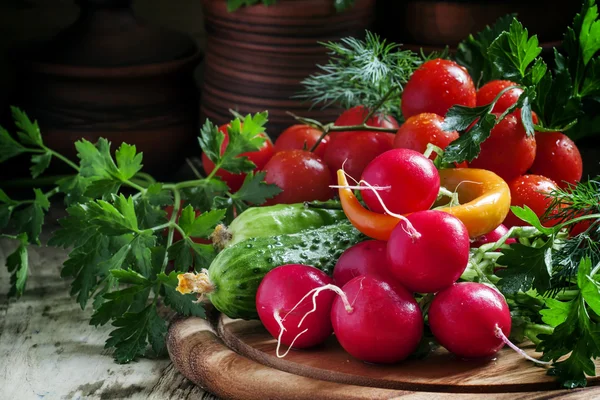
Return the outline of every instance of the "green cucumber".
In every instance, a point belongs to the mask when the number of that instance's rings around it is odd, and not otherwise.
[[[261,281],[266,274],[275,267],[287,264],[302,264],[314,266],[331,275],[338,257],[350,247],[366,238],[347,221],[291,234],[249,239],[221,251],[212,262],[208,270],[192,277],[184,286],[204,295],[210,300],[217,310],[232,318],[254,319],[258,317],[255,302],[256,292]]]
[[[311,229],[333,224],[346,219],[343,209],[314,208],[309,204],[299,203],[297,204],[280,204],[272,206],[249,208],[236,217],[227,229],[224,225],[218,225],[211,237],[215,246],[218,250],[229,247],[251,238],[263,237],[295,233],[307,229]],[[330,207],[326,205],[322,207]]]

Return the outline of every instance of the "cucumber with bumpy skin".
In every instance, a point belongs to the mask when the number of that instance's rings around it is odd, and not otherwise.
[[[307,229],[312,229],[346,220],[346,216],[341,208],[331,208],[336,204],[325,204],[313,207],[308,203],[299,203],[295,204],[281,204],[263,207],[253,207],[246,210],[236,217],[228,227],[219,224],[211,236],[213,243],[218,250],[229,247],[251,238],[295,233]]]
[[[256,292],[261,281],[266,274],[275,267],[288,264],[303,264],[312,266],[331,274],[338,258],[346,249],[366,238],[347,221],[291,234],[249,239],[221,251],[213,261],[208,269],[198,274],[180,274],[178,290],[182,293],[198,293],[206,296],[219,311],[232,318],[254,319],[258,317],[255,302]]]

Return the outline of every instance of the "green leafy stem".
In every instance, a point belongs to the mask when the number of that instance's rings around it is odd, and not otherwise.
[[[17,108],[11,108],[17,131],[14,137],[0,127],[0,162],[22,155],[31,154],[31,175],[35,179],[45,172],[54,158],[73,168],[74,175],[61,176],[47,192],[35,187],[33,199],[14,199],[0,189],[0,229],[9,228],[16,235],[1,235],[19,242],[17,249],[7,257],[7,267],[11,276],[10,295],[20,296],[24,294],[29,270],[28,245],[39,244],[44,218],[50,207],[50,199],[62,194],[68,215],[59,221],[61,227],[49,238],[48,245],[62,247],[70,251],[61,273],[64,278],[72,278],[71,292],[83,309],[91,300],[94,310],[90,324],[103,325],[109,322],[115,327],[106,343],[107,348],[113,348],[117,362],[128,362],[142,355],[159,354],[164,351],[165,319],[158,314],[157,306],[162,303],[185,315],[204,316],[204,310],[193,296],[183,296],[176,292],[177,272],[206,268],[216,254],[208,239],[217,224],[230,222],[236,212],[242,212],[251,205],[259,205],[281,191],[278,187],[264,182],[264,172],[254,173],[255,166],[243,153],[259,150],[266,139],[264,130],[268,114],[264,112],[235,119],[227,126],[228,144],[225,145],[225,134],[209,121],[204,124],[198,138],[201,149],[215,165],[214,170],[204,178],[196,171],[198,179],[173,183],[160,183],[142,170],[142,155],[135,146],[124,143],[112,155],[110,142],[101,138],[95,144],[83,139],[76,142],[78,164],[44,145],[38,124]],[[246,175],[242,187],[234,193],[218,176],[220,170]]]

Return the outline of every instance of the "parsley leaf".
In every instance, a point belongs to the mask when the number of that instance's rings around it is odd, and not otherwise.
[[[201,130],[201,134],[198,140],[203,151],[206,155],[215,165],[215,170],[222,169],[232,173],[250,172],[256,167],[254,163],[249,160],[247,156],[240,156],[242,153],[259,150],[265,140],[269,140],[264,135],[264,126],[267,121],[267,112],[244,116],[243,125],[238,117],[230,123],[227,128],[228,132],[228,142],[222,154],[221,153],[223,143],[225,139],[225,135],[211,122],[207,120]]]
[[[110,336],[106,343],[105,348],[115,347],[114,357],[117,362],[122,363],[127,363],[146,353],[146,349],[149,343],[155,354],[160,354],[164,351],[167,328],[165,321],[157,314],[156,306],[152,304],[138,312],[127,312],[115,320],[112,325],[117,328],[110,333]]]
[[[257,166],[245,156],[239,158],[239,155],[246,152],[259,150],[266,139],[263,135],[265,130],[264,125],[267,121],[267,112],[262,113],[258,113],[253,116],[249,115],[244,118],[243,125],[239,119],[235,119],[228,127],[228,132],[229,142],[218,164],[220,168],[233,173],[250,172]]]
[[[492,27],[488,26],[476,35],[470,35],[458,45],[457,52],[455,57],[457,62],[465,67],[475,82],[476,86],[479,87],[491,80],[499,77],[497,72],[488,54],[488,50],[496,38],[503,32],[509,30],[510,26],[514,19],[514,15],[509,15],[499,18]]]
[[[16,228],[18,231],[26,233],[30,243],[40,244],[39,237],[41,232],[44,220],[45,212],[48,211],[50,204],[46,195],[40,189],[34,189],[35,197],[32,205],[18,211],[14,213],[14,219],[16,224]]]
[[[87,214],[90,223],[97,225],[101,233],[108,235],[119,235],[134,232],[139,232],[137,218],[135,212],[135,208],[132,196],[126,198],[122,193],[118,196],[113,196],[114,205],[104,200],[99,200],[81,205]]]
[[[119,178],[122,180],[128,180],[137,174],[142,169],[142,161],[143,153],[136,153],[136,146],[122,143],[120,147],[116,150],[115,155],[119,172]]]
[[[249,207],[244,203],[248,203],[254,205],[261,205],[268,199],[274,197],[282,191],[276,184],[267,184],[264,180],[266,172],[262,171],[256,173],[252,172],[248,173],[245,178],[242,187],[235,193],[231,197],[235,206],[236,206],[239,213]]]
[[[37,121],[31,121],[25,112],[16,107],[11,107],[12,116],[18,129],[17,134],[22,143],[29,145],[37,146],[42,147],[43,143],[40,130]]]
[[[222,220],[225,215],[226,210],[220,209],[211,210],[196,217],[193,209],[194,208],[188,205],[182,212],[179,221],[179,225],[188,237],[206,238],[214,231],[214,227]]]
[[[536,35],[529,37],[528,32],[517,19],[513,19],[508,31],[504,31],[493,41],[488,50],[489,57],[493,62],[499,73],[502,78],[521,83],[526,74],[527,67],[538,57],[542,50],[540,46]]]
[[[183,295],[175,290],[178,285],[177,272],[173,271],[168,276],[162,273],[156,277],[162,283],[165,291],[165,304],[173,308],[176,312],[185,316],[193,316],[203,318],[205,318],[205,311],[201,303],[197,302],[197,297],[192,294]]]
[[[69,258],[64,262],[61,277],[73,277],[74,279],[71,285],[71,295],[77,295],[77,300],[83,310],[84,309],[90,296],[97,287],[99,282],[104,277],[100,275],[98,266],[104,261],[110,259],[114,253],[111,250],[111,238],[97,233],[90,236],[85,243],[77,247],[69,253]]]
[[[3,162],[20,154],[26,152],[26,148],[16,141],[10,136],[9,132],[0,126],[0,162]]]
[[[95,326],[104,325],[112,319],[118,318],[127,312],[135,302],[136,297],[148,298],[152,282],[146,279],[142,276],[131,270],[120,270],[116,271],[110,271],[112,276],[118,279],[118,283],[126,283],[134,285],[124,289],[113,291],[103,294],[104,301],[101,306],[97,308],[91,318],[90,324]]]
[[[596,376],[596,368],[593,360],[600,355],[600,326],[591,320],[588,307],[596,312],[600,299],[597,283],[590,274],[592,267],[590,259],[583,259],[580,264],[577,278],[577,282],[580,292],[575,299],[565,303],[557,301],[546,301],[547,309],[541,311],[545,322],[556,327],[551,335],[540,335],[541,342],[536,349],[544,352],[543,359],[556,361],[547,374],[556,376],[560,383],[567,388],[585,387],[587,383],[586,375]],[[562,357],[568,354],[567,358],[557,362]]]
[[[45,153],[37,155],[33,155],[31,158],[32,165],[30,169],[32,177],[36,178],[44,172],[49,166],[53,155],[49,152],[45,152]]]
[[[477,157],[481,149],[481,144],[490,136],[492,128],[496,125],[496,116],[489,113],[492,109],[485,107],[476,107],[482,110],[479,114],[479,118],[472,128],[450,144],[444,151],[443,160],[444,163],[459,163],[466,160],[471,161]],[[443,130],[456,130],[455,126],[464,126],[469,120],[468,127],[473,121],[473,112],[465,110],[469,107],[457,106],[453,106],[448,113],[452,118],[448,124],[444,123]],[[454,123],[454,125],[449,124]]]
[[[526,292],[531,288],[535,289],[539,294],[543,294],[551,288],[552,260],[551,256],[552,250],[553,240],[549,239],[545,244],[540,247],[532,247],[517,243],[513,244],[508,248],[502,249],[502,256],[496,261],[500,265],[506,266],[507,268],[496,272],[501,278],[497,285],[501,289],[502,293],[509,295],[513,295],[520,291]]]
[[[19,245],[15,251],[7,257],[6,262],[7,269],[11,274],[10,283],[11,281],[11,287],[8,295],[20,297],[24,292],[26,284],[29,264],[28,263],[28,250],[27,252],[28,239],[26,233],[22,233],[13,238],[19,240]]]
[[[533,226],[541,232],[547,235],[550,235],[556,231],[552,228],[544,227],[541,223],[539,218],[533,210],[528,206],[524,204],[524,207],[514,206],[511,207],[511,211],[520,219],[528,223]]]
[[[223,195],[229,191],[227,184],[218,178],[213,178],[207,179],[198,182],[198,184],[191,188],[186,188],[182,190],[181,195],[183,200],[187,203],[192,205],[196,209],[202,212],[204,212],[212,209],[213,203],[213,199],[219,195]]]

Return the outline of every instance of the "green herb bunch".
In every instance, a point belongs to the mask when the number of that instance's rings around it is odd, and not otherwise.
[[[264,182],[264,172],[253,174],[255,166],[247,157],[240,157],[241,153],[258,150],[266,139],[262,134],[267,120],[267,112],[245,116],[243,125],[238,117],[228,127],[229,143],[221,154],[225,135],[209,120],[203,125],[198,141],[202,150],[216,166],[208,176],[194,180],[175,183],[160,183],[142,171],[142,154],[137,152],[135,146],[122,144],[112,156],[110,143],[103,138],[94,144],[86,140],[75,142],[79,164],[75,163],[45,146],[38,124],[17,108],[12,108],[13,116],[18,129],[14,137],[0,127],[0,163],[22,154],[31,154],[31,174],[35,178],[44,172],[54,159],[64,162],[74,169],[74,174],[59,180],[54,188],[46,192],[35,188],[32,200],[14,200],[0,189],[0,230],[9,227],[16,235],[1,234],[19,241],[19,247],[6,259],[11,278],[11,295],[22,296],[26,286],[28,270],[27,245],[39,244],[45,213],[49,210],[51,198],[63,195],[68,216],[59,221],[61,226],[50,238],[48,245],[71,249],[61,273],[64,278],[72,278],[71,295],[75,296],[82,309],[92,302],[94,312],[90,323],[97,326],[111,322],[115,328],[106,343],[106,348],[115,348],[114,357],[119,362],[127,362],[147,353],[148,343],[156,355],[164,351],[167,324],[157,311],[157,305],[163,303],[182,315],[204,316],[204,310],[193,295],[184,296],[176,292],[178,272],[207,268],[216,253],[211,245],[197,243],[195,239],[208,237],[218,223],[232,221],[234,212],[241,212],[253,204],[260,204],[281,191],[278,187]],[[215,175],[219,168],[234,173],[247,173],[242,188],[232,194],[225,183]],[[169,218],[165,209],[166,205],[173,207]],[[176,231],[182,239],[174,241]]]

